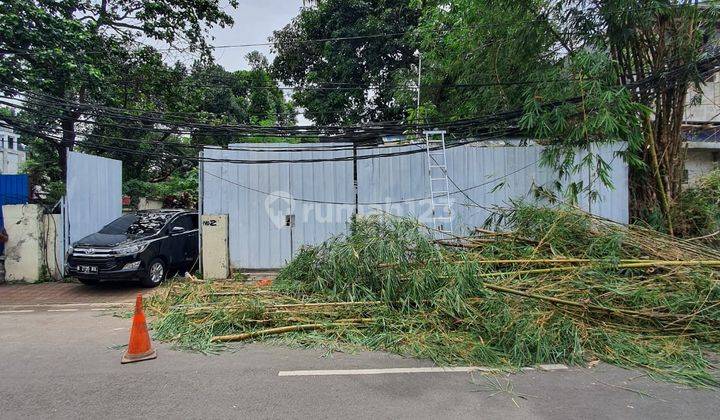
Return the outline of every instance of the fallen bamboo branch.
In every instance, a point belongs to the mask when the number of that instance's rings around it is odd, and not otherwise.
[[[607,261],[595,259],[577,258],[558,258],[552,259],[498,259],[494,260],[490,259],[473,259],[473,262],[483,264],[557,264],[580,263],[614,263],[615,261]],[[649,260],[633,259],[622,259],[616,261],[622,263],[639,263],[650,262]]]
[[[720,230],[717,231],[713,233],[701,236],[682,240],[684,242],[688,242],[702,240],[709,239],[714,237],[720,235]]]
[[[241,341],[257,337],[281,334],[289,332],[316,330],[344,326],[357,326],[369,323],[375,321],[371,318],[359,318],[357,319],[353,319],[341,320],[330,323],[304,324],[272,328],[263,330],[245,333],[212,337],[211,342],[232,342]]]
[[[657,261],[637,262],[618,264],[614,266],[590,265],[585,265],[565,267],[557,267],[537,269],[522,270],[506,272],[483,273],[478,275],[479,278],[487,278],[510,274],[514,275],[533,274],[542,274],[556,272],[568,271],[592,268],[615,268],[619,269],[630,268],[669,267],[674,266],[691,266],[720,267],[720,260],[712,260],[706,261],[702,260],[674,261]]]
[[[354,301],[346,302],[340,301],[342,302],[330,302],[310,303],[288,304],[280,304],[267,306],[266,309],[278,309],[301,308],[324,307],[347,306],[359,306],[374,305],[385,304],[381,301]]]
[[[501,265],[508,264],[562,264],[585,263],[604,263],[613,264],[616,262],[623,264],[630,263],[641,263],[654,262],[650,260],[636,259],[626,259],[606,261],[595,259],[571,258],[553,258],[549,259],[472,259],[473,262],[480,264],[486,264],[490,265],[495,264]],[[383,263],[376,266],[379,268],[393,268],[402,266],[398,263]],[[457,261],[449,261],[445,260],[439,261],[431,260],[434,262],[443,263],[462,264],[466,262],[461,260]],[[421,265],[427,265],[427,262],[422,262]],[[658,263],[663,261],[654,261]]]
[[[640,317],[654,319],[672,319],[677,320],[681,316],[654,312],[643,312],[619,308],[607,307],[597,305],[575,302],[543,295],[536,294],[525,292],[519,290],[491,284],[485,284],[485,287],[493,291],[511,294],[546,301],[557,304],[571,306],[586,310],[594,310],[614,314],[622,314],[635,317]]]

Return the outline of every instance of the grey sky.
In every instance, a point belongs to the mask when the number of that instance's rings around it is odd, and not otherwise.
[[[268,37],[272,35],[273,31],[281,28],[291,21],[299,12],[303,4],[303,0],[240,0],[238,8],[233,10],[224,0],[226,11],[233,16],[235,23],[231,28],[214,28],[210,33],[215,39],[210,42],[214,45],[261,43],[267,42]],[[219,49],[215,51],[216,61],[230,71],[247,69],[247,62],[244,57],[250,51],[257,50],[271,58],[269,45],[260,47]]]

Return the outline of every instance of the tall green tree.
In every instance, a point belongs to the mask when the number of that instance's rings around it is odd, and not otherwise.
[[[207,28],[217,25],[223,26],[232,24],[232,18],[221,8],[218,0],[155,0],[149,1],[127,0],[7,0],[0,3],[0,91],[8,95],[16,95],[18,90],[36,92],[79,103],[102,104],[114,101],[108,98],[108,86],[125,83],[127,65],[145,48],[136,39],[147,39],[165,42],[171,45],[180,45],[207,57],[210,51],[206,42]],[[65,152],[76,146],[78,122],[90,111],[81,105],[63,104],[44,117],[60,126],[60,140],[54,140],[52,136],[40,138],[53,146],[57,153],[62,174],[65,170]],[[237,0],[230,0],[231,6],[237,6]]]
[[[552,34],[550,21],[539,13],[546,0],[519,0],[515,1],[499,0],[482,1],[476,0],[454,0],[449,2],[430,1],[416,2],[424,6],[418,29],[419,47],[423,59],[421,95],[423,104],[423,118],[470,118],[485,114],[519,108],[524,104],[529,84],[539,80],[554,79],[554,72],[562,58],[553,52],[557,45],[557,40]]]
[[[566,172],[575,160],[571,158],[580,145],[601,141],[623,140],[629,142],[631,171],[632,215],[641,219],[658,207],[668,217],[670,205],[680,192],[684,157],[680,132],[688,86],[704,82],[698,63],[708,55],[708,40],[716,39],[717,9],[713,1],[698,6],[695,1],[649,0],[454,0],[449,1],[423,1],[423,15],[418,29],[424,61],[423,96],[426,113],[458,118],[522,106],[526,112],[521,124],[529,134],[549,144],[546,162]],[[541,107],[542,103],[572,99],[582,99],[548,110]],[[664,75],[638,89],[632,83],[650,75]],[[603,171],[604,162],[589,159],[582,162]],[[456,83],[478,85],[470,88],[441,87]],[[668,230],[672,231],[672,222],[667,220]],[[438,32],[447,34],[438,40]]]
[[[365,121],[402,119],[405,115],[406,104],[398,103],[396,96],[398,77],[403,75],[417,63],[416,49],[411,39],[420,14],[418,7],[412,7],[407,0],[321,0],[306,8],[286,27],[273,33],[274,47],[277,53],[272,66],[274,76],[283,82],[298,87],[292,96],[295,103],[306,110],[306,116],[319,124],[353,124]],[[326,40],[331,38],[345,38],[339,41]]]
[[[172,186],[187,186],[187,182],[180,182],[180,178],[191,175],[197,166],[195,162],[200,145],[211,144],[225,146],[229,143],[264,139],[249,139],[236,134],[195,129],[185,125],[188,118],[213,124],[239,124],[284,125],[294,123],[292,104],[286,101],[283,94],[267,73],[267,66],[258,65],[249,70],[230,72],[211,62],[199,60],[189,68],[179,63],[168,65],[164,63],[162,55],[149,47],[136,52],[133,60],[125,66],[123,83],[108,85],[104,92],[105,97],[104,106],[122,109],[121,113],[101,113],[94,115],[91,123],[85,122],[79,125],[75,149],[122,161],[125,193],[135,197],[146,195],[162,198]],[[35,184],[47,186],[48,201],[56,200],[62,193],[62,183],[52,181],[62,179],[57,162],[57,153],[50,144],[32,135],[23,135],[22,140],[31,142],[30,155],[26,168]],[[42,108],[48,105],[40,102],[28,104],[30,109],[20,114],[23,122],[40,130],[52,131],[54,122],[44,118]],[[259,64],[268,63],[261,56],[253,55]],[[162,124],[157,121],[158,115],[162,115]]]

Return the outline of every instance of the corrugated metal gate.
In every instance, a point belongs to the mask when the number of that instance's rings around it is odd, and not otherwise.
[[[329,201],[346,203],[345,207],[352,206],[354,202],[352,161],[311,163],[244,165],[214,162],[203,162],[201,174],[201,214],[229,214],[230,259],[234,267],[253,268],[273,268],[282,266],[302,245],[318,243],[344,230],[351,211],[343,218],[339,212],[340,206],[319,204],[312,201]],[[303,160],[325,158],[330,154],[334,157],[352,157],[352,151],[307,151],[289,152],[255,151],[251,149],[289,148],[287,144],[243,144],[241,150],[204,149],[203,157],[215,159],[229,158],[240,160],[285,160],[294,159]],[[306,150],[314,145],[301,145]]]
[[[335,162],[250,164],[246,165],[226,162],[203,162],[201,169],[201,210],[203,214],[229,214],[230,261],[233,267],[252,268],[280,268],[302,245],[319,243],[337,234],[344,233],[355,208],[355,196],[353,182],[353,160]],[[448,175],[454,182],[450,187],[453,209],[455,231],[460,233],[485,221],[492,207],[508,204],[511,199],[530,198],[534,186],[550,186],[556,178],[552,169],[539,166],[542,147],[487,147],[464,146],[447,149]],[[431,222],[426,153],[363,160],[363,156],[388,153],[387,149],[358,150],[357,172],[359,214],[384,213],[415,217],[427,224]],[[590,181],[599,193],[599,200],[591,204],[587,197],[580,197],[580,206],[596,214],[621,222],[628,222],[628,171],[623,159],[613,157],[624,145],[603,146],[597,151],[611,164],[614,189],[603,187],[594,173],[585,169],[573,175],[573,180]],[[203,152],[205,158],[237,160],[292,160],[352,158],[352,149],[328,151],[321,148],[338,145],[318,144],[242,144],[233,146],[228,150],[206,148]],[[273,148],[317,148],[317,151],[259,151]],[[393,152],[414,149],[420,146],[405,146],[389,149]]]
[[[117,160],[75,152],[69,152],[67,163],[66,196],[63,200],[63,241],[64,247],[58,247],[59,258],[64,261],[65,249],[76,241],[90,234],[94,233],[111,221],[121,216],[122,212],[122,163]]]

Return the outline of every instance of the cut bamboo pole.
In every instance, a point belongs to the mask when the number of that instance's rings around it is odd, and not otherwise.
[[[678,319],[679,317],[674,315],[652,312],[644,312],[618,308],[607,307],[570,301],[553,297],[525,292],[519,290],[491,284],[485,284],[486,288],[499,292],[517,295],[530,298],[547,301],[552,303],[576,307],[587,310],[594,310],[609,313],[622,314],[637,317],[641,317],[655,319]]]
[[[330,323],[304,324],[279,327],[244,333],[232,335],[216,336],[211,339],[212,342],[232,342],[241,341],[261,336],[274,335],[292,332],[325,329],[343,326],[357,326],[369,323],[375,320],[371,318],[360,318],[354,319],[341,320]]]
[[[272,305],[265,307],[268,309],[278,309],[301,308],[324,307],[347,306],[356,306],[377,305],[385,303],[381,301],[356,301],[354,302],[330,302],[310,303],[288,304],[282,304]]]
[[[658,261],[636,262],[615,265],[614,268],[620,269],[629,268],[667,267],[674,266],[695,266],[720,267],[720,260],[700,260],[674,261]],[[546,273],[568,271],[591,268],[606,268],[606,267],[598,265],[579,265],[581,266],[558,267],[535,269],[513,271],[486,273],[478,274],[477,278],[484,278],[495,277],[503,275],[543,274]],[[611,268],[614,266],[608,266],[607,268]]]

